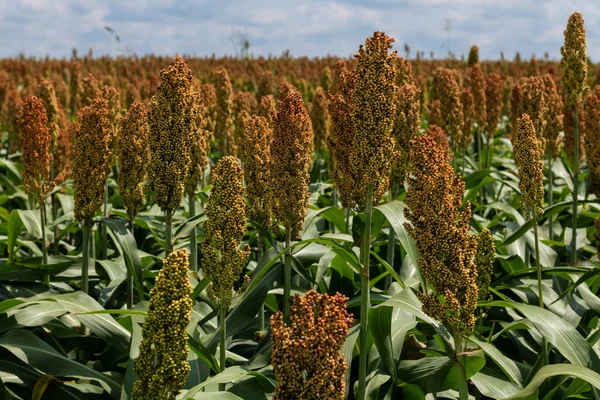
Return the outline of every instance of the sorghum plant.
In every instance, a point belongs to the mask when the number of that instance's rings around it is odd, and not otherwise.
[[[187,343],[188,337],[186,329],[191,320],[193,302],[190,298],[192,291],[192,287],[187,276],[189,266],[187,249],[182,249],[173,252],[165,259],[162,267],[156,278],[155,284],[150,293],[150,301],[148,311],[148,315],[143,324],[139,355],[134,361],[136,379],[131,396],[133,400],[174,400],[182,388],[191,369],[187,359],[188,352]]]
[[[585,149],[587,164],[590,171],[590,192],[596,195],[600,199],[600,86],[597,85],[592,92],[588,95],[586,103],[585,134],[586,132]]]
[[[349,328],[353,321],[353,316],[346,311],[347,298],[338,293],[332,296],[311,290],[302,297],[296,294],[291,310],[289,327],[285,322],[283,314],[279,312],[271,317],[273,351],[271,357],[271,361],[278,384],[274,399],[279,400],[291,399],[306,400],[319,398],[343,400],[345,396],[345,382],[344,377],[347,366],[341,351]]]
[[[215,136],[218,140],[219,149],[221,156],[230,155],[236,155],[236,145],[233,133],[233,91],[228,72],[224,67],[219,67],[215,72],[215,87],[217,99],[215,127]]]

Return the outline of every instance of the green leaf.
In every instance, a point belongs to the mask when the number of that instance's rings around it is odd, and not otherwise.
[[[87,367],[75,361],[62,356],[46,343],[28,331],[23,330],[21,331],[11,331],[0,335],[0,346],[6,349],[15,355],[22,361],[44,372],[55,376],[85,378],[91,379],[100,383],[107,392],[115,399],[119,399],[121,394],[121,383],[112,377]]]
[[[16,243],[23,225],[22,221],[18,212],[18,210],[14,210],[10,213],[9,217],[7,230],[8,240],[7,244],[9,257],[9,261],[14,261]]]
[[[384,367],[387,372],[392,378],[393,382],[397,382],[395,357],[392,343],[391,320],[393,311],[393,307],[376,307],[369,310],[368,314],[369,332],[373,340],[382,359]]]
[[[221,383],[228,383],[233,381],[238,380],[245,376],[250,372],[239,366],[233,366],[226,369],[220,373],[208,379],[192,388],[185,394],[184,398],[187,400],[191,399],[195,399],[197,394],[200,393],[203,388],[209,385],[213,385]]]
[[[522,387],[522,378],[521,373],[516,364],[513,360],[507,357],[499,350],[495,346],[490,343],[484,342],[476,339],[475,337],[471,336],[469,339],[480,347],[484,352],[490,356],[494,361],[511,379],[519,388]]]
[[[119,251],[124,255],[126,265],[132,276],[134,281],[134,285],[138,293],[139,298],[143,301],[144,297],[142,270],[142,265],[137,248],[137,245],[134,237],[125,227],[121,222],[108,218],[100,220],[110,228],[109,233],[114,243],[119,247]]]

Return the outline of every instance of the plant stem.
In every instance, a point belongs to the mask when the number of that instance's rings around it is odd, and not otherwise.
[[[195,272],[198,270],[197,257],[197,230],[195,225],[190,232],[190,262],[191,270]],[[195,204],[196,197],[194,193],[189,193],[189,217],[192,218],[196,215]]]
[[[224,371],[226,367],[226,349],[225,345],[226,339],[226,309],[224,305],[220,305],[220,361],[221,371]],[[219,391],[225,391],[226,385],[225,383],[219,383]]]
[[[359,361],[359,391],[358,400],[364,400],[366,397],[366,386],[368,346],[368,314],[370,307],[370,282],[369,273],[370,251],[371,228],[373,193],[373,189],[370,185],[367,189],[367,201],[365,213],[365,226],[360,255],[362,267],[361,280],[361,303],[360,326]]]
[[[351,212],[349,208],[347,209],[346,210],[346,225],[345,230],[346,234],[351,234],[350,229],[350,214]]]
[[[553,165],[553,158],[551,155],[549,159],[548,174],[548,207],[553,207],[553,175],[552,171]],[[548,221],[549,227],[548,225],[549,239],[553,241],[553,217],[549,215]]]
[[[572,223],[572,231],[571,248],[572,264],[574,267],[577,263],[577,211],[578,189],[579,161],[579,140],[578,123],[579,125],[578,116],[578,107],[576,103],[573,110],[574,126],[574,142],[573,177],[573,200]]]
[[[107,228],[106,224],[101,224],[100,229],[101,227],[101,235],[102,241],[101,239],[100,259],[107,259]],[[104,199],[104,211],[103,209],[104,218],[108,218],[108,179],[105,184]]]
[[[172,214],[171,210],[166,210],[165,213],[166,224],[165,231],[165,258],[167,258],[171,251],[172,243]]]
[[[133,309],[133,276],[131,271],[127,268],[126,283],[126,303],[127,309]],[[130,213],[129,220],[129,229],[133,237],[134,235],[134,228],[135,230],[134,221],[134,215]]]
[[[390,231],[388,235],[388,241],[387,256],[386,260],[390,267],[394,268],[395,248],[395,232],[392,226],[390,224]],[[385,288],[386,292],[390,287],[392,282],[392,278],[391,274],[386,276]]]
[[[92,223],[84,222],[82,229],[83,237],[82,250],[82,275],[81,284],[83,292],[87,294],[89,289],[88,287],[89,285],[88,279],[89,273],[89,248],[91,237],[90,233],[92,227]]]
[[[42,236],[42,254],[43,252],[42,262],[43,266],[48,264],[48,253],[46,239],[46,232],[45,228],[46,224],[46,214],[45,210],[46,206],[45,198],[42,196],[40,200],[40,220]],[[49,288],[50,284],[50,276],[48,272],[44,277],[44,282]]]
[[[264,316],[265,312],[264,302],[263,300],[259,309],[258,320],[259,328],[260,332],[265,330],[265,320]],[[264,240],[261,234],[258,231],[257,236],[257,251],[258,249],[257,262],[258,262],[262,256],[263,252]]]
[[[286,229],[285,244],[285,248],[288,249],[285,256],[284,265],[284,300],[283,298],[284,318],[287,320],[290,314],[290,306],[291,284],[291,277],[292,273],[291,262],[291,251],[287,248],[289,248],[291,240],[291,227],[287,225]]]
[[[463,348],[462,337],[459,333],[454,336],[455,345],[456,349],[456,360],[457,364],[459,397],[460,400],[468,400],[469,395],[468,388],[468,382],[466,374],[466,367],[464,363],[465,359],[463,355],[462,356]]]
[[[336,206],[337,206],[338,199],[337,198],[337,189],[334,185],[332,192],[331,201],[331,205],[335,207]],[[336,228],[335,223],[331,221],[330,224],[330,229],[331,233],[336,233]]]
[[[539,307],[542,308],[544,307],[543,301],[542,282],[542,276],[540,260],[539,251],[539,245],[538,230],[537,217],[534,210],[533,215],[533,222],[532,220],[535,245],[535,252],[537,273],[538,287]]]

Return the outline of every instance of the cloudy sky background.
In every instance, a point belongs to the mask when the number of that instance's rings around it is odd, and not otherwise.
[[[250,52],[254,55],[279,55],[288,48],[293,56],[351,55],[375,30],[383,31],[396,38],[396,46],[402,54],[405,42],[412,48],[412,57],[417,49],[425,51],[427,58],[432,50],[437,58],[447,54],[446,19],[452,23],[448,36],[450,50],[458,55],[467,53],[472,44],[479,45],[481,58],[497,59],[501,51],[511,60],[517,50],[525,59],[534,54],[541,59],[546,51],[552,58],[559,59],[564,28],[570,14],[575,11],[583,13],[587,32],[588,54],[594,62],[600,61],[600,3],[593,0],[564,1],[520,0],[368,0],[328,0],[118,0],[0,0],[0,58],[20,55],[69,57],[74,47],[84,54],[91,47],[95,55],[118,55],[128,52],[140,55],[151,53],[167,55],[186,54],[201,56],[214,53],[218,56],[235,54],[237,48],[232,39],[236,32],[244,34],[250,42]],[[121,46],[105,29],[105,25],[113,28],[121,38]]]

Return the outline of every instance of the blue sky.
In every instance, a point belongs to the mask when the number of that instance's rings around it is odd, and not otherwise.
[[[452,23],[448,36],[451,51],[465,55],[472,44],[478,44],[481,58],[498,58],[501,50],[511,60],[518,50],[525,59],[535,53],[541,59],[546,51],[553,58],[559,58],[565,24],[570,14],[576,10],[582,13],[586,22],[588,53],[593,61],[600,61],[600,3],[593,0],[563,1],[520,0],[374,0],[370,1],[348,0],[260,0],[119,0],[0,0],[0,57],[15,56],[20,53],[37,56],[69,57],[74,46],[83,54],[91,47],[96,55],[117,55],[125,52],[165,54],[225,55],[235,53],[234,33],[243,33],[250,42],[250,52],[255,55],[279,55],[288,48],[293,56],[351,55],[375,30],[383,31],[396,38],[396,46],[402,54],[404,43],[408,43],[413,53],[418,49],[440,56],[447,53],[445,23],[447,19]],[[121,37],[120,47],[105,27],[112,27]]]

